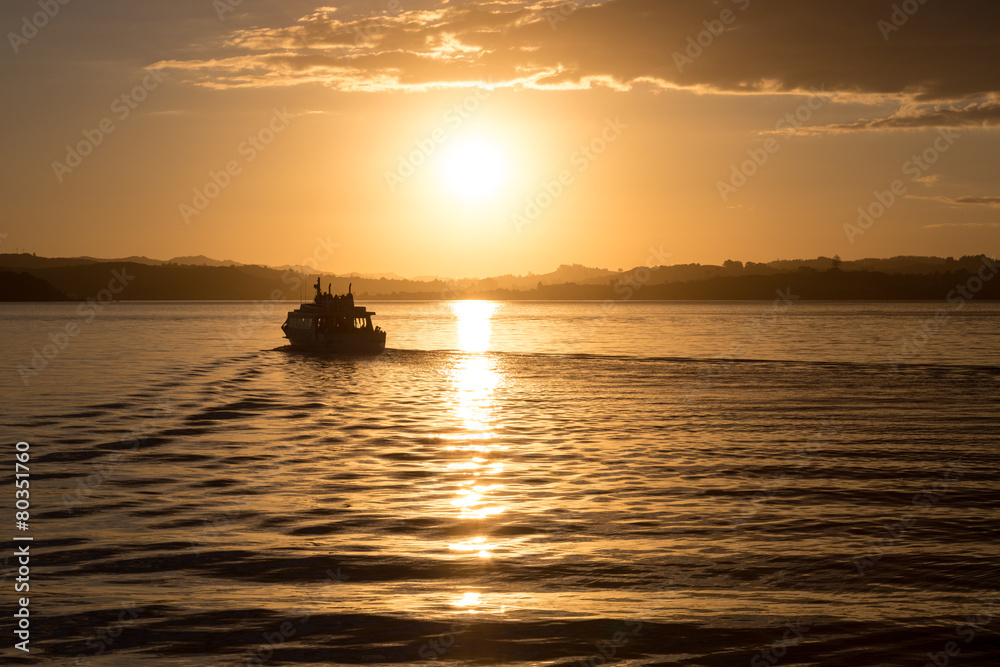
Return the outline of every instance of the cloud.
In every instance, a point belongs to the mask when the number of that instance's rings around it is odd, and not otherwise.
[[[982,196],[977,197],[967,196],[963,196],[955,198],[943,196],[930,196],[906,195],[905,198],[933,201],[953,205],[973,205],[1000,206],[1000,197]]]
[[[955,203],[962,204],[989,205],[992,206],[1000,206],[1000,197],[969,197],[960,197],[953,200]]]
[[[977,229],[982,228],[995,228],[1000,227],[1000,223],[981,223],[970,222],[966,223],[943,223],[924,225],[923,229],[955,228],[973,228]]]
[[[902,102],[902,108],[891,116],[875,119],[862,119],[855,122],[802,127],[790,131],[795,134],[806,135],[832,133],[845,133],[863,131],[908,130],[948,127],[969,127],[986,128],[1000,126],[1000,101],[994,95],[988,100],[931,105],[914,105],[912,100]]]
[[[820,88],[845,96],[879,96],[924,102],[981,99],[1000,91],[1000,40],[994,38],[1000,4],[958,0],[924,4],[886,41],[877,22],[891,19],[892,8],[865,0],[842,0],[836,3],[772,0],[766,3],[747,0],[615,0],[589,5],[548,1],[494,0],[441,4],[432,9],[385,11],[378,15],[353,17],[321,7],[292,24],[237,30],[227,36],[222,47],[204,47],[202,56],[162,61],[156,65],[186,73],[195,84],[216,88],[281,86],[316,83],[343,90],[415,90],[480,84],[547,89],[685,89],[726,94],[788,93]],[[981,107],[941,111],[941,116],[900,114],[838,128],[842,131],[922,126],[959,121],[995,124],[997,113],[995,100]]]

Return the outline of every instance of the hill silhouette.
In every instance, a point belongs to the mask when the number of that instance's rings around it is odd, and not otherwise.
[[[16,272],[0,269],[0,301],[64,301],[69,300],[66,294],[56,289],[49,283],[37,277],[26,272]]]
[[[363,277],[356,275],[322,275],[335,293],[345,293],[350,285],[358,298],[377,299],[425,300],[470,298],[542,300],[724,300],[773,299],[777,290],[789,289],[803,299],[862,300],[941,300],[961,282],[992,266],[991,260],[981,255],[956,258],[901,257],[840,262],[838,258],[821,257],[814,260],[782,260],[761,264],[729,260],[720,266],[693,264],[634,268],[627,271],[612,271],[576,265],[563,265],[549,274],[507,275],[487,278],[414,280],[396,277]],[[93,298],[111,285],[118,300],[310,300],[316,275],[294,269],[212,261],[201,264],[178,264],[155,261],[103,261],[90,258],[51,258],[9,254],[0,256],[0,298],[8,301],[82,299]],[[976,299],[1000,299],[1000,281],[986,280]]]

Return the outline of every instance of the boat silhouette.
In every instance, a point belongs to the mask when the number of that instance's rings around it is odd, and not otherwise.
[[[321,291],[321,280],[319,276],[315,285],[316,293],[312,303],[301,304],[298,309],[289,312],[286,321],[280,326],[292,349],[347,354],[375,354],[385,351],[386,332],[379,327],[373,326],[371,317],[377,313],[368,310],[363,306],[356,306],[349,285],[348,294],[334,295],[329,291]]]

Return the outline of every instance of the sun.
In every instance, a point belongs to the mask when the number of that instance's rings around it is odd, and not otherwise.
[[[482,136],[458,137],[443,150],[439,164],[442,183],[451,194],[469,202],[478,202],[493,198],[500,194],[507,179],[508,167],[503,150],[494,142]]]

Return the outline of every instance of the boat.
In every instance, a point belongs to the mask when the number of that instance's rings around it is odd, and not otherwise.
[[[376,314],[362,306],[356,306],[350,285],[346,295],[334,295],[329,291],[321,291],[321,280],[319,276],[315,285],[316,293],[312,303],[301,304],[299,308],[289,312],[281,328],[292,349],[345,354],[378,354],[385,350],[386,332],[372,324],[372,316]]]

